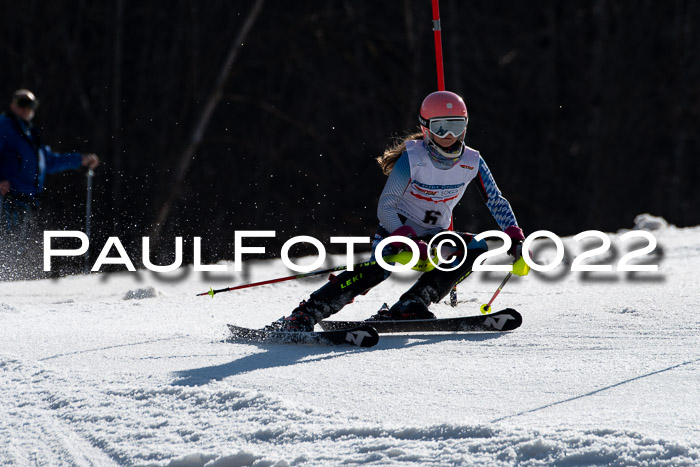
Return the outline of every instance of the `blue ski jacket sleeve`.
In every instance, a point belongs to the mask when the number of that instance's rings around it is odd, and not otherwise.
[[[478,182],[477,186],[489,210],[501,229],[504,230],[512,226],[518,226],[516,219],[510,204],[503,196],[496,183],[484,159],[480,155],[479,166]]]
[[[25,123],[4,115],[0,115],[0,181],[6,180],[10,182],[10,193],[18,194],[35,197],[43,190],[46,175],[72,169],[78,169],[82,164],[82,155],[77,152],[59,153],[52,151],[49,146],[35,144],[36,139],[31,130]]]

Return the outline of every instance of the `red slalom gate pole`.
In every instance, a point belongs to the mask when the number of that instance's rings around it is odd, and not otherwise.
[[[439,0],[432,0],[433,29],[434,35],[435,50],[437,77],[438,91],[445,91],[444,72],[441,38],[441,28],[439,8]],[[452,307],[456,307],[458,302],[457,295],[457,289],[456,284],[450,292],[450,303]],[[448,230],[453,230],[452,221]]]
[[[439,8],[439,0],[432,0],[433,25],[435,48],[437,72],[438,91],[444,91],[445,89],[444,75],[442,51],[441,36],[441,30]]]

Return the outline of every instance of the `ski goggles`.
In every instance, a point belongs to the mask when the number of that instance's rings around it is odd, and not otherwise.
[[[438,118],[429,120],[429,129],[431,133],[438,137],[443,138],[449,135],[456,137],[461,136],[466,131],[467,123],[467,119],[463,117],[457,117],[453,118]]]

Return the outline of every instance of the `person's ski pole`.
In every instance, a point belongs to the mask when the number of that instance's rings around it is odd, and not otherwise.
[[[513,274],[520,276],[524,276],[528,274],[530,269],[525,260],[521,255],[513,264],[512,271],[508,273],[488,303],[481,306],[481,310],[482,314],[487,314],[491,312],[491,305],[503,288]]]
[[[482,314],[487,314],[491,312],[491,305],[495,299],[499,294],[505,285],[513,274],[512,272],[509,272],[504,279],[488,303],[481,306],[480,310],[481,310]]]
[[[86,206],[85,233],[89,241],[91,234],[91,227],[92,207],[93,187],[93,183],[94,173],[93,169],[89,169],[87,173],[87,183]],[[89,259],[90,255],[89,247],[84,256],[84,274],[88,274],[90,271]]]
[[[279,278],[231,287],[214,290],[211,286],[209,291],[196,294],[196,296],[210,295],[213,299],[214,294],[264,285],[299,279],[325,274],[341,271],[348,269],[348,266],[341,266],[333,268]],[[383,258],[385,262],[402,262],[403,260],[400,253],[396,255],[390,255]],[[376,261],[369,261],[367,262],[359,263],[354,265],[354,268],[370,266],[376,264]]]

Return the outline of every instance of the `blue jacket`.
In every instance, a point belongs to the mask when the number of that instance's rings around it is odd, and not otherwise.
[[[37,131],[34,127],[11,114],[1,114],[0,119],[0,181],[10,181],[10,193],[36,197],[43,189],[46,175],[80,167],[82,163],[82,156],[79,152],[61,153],[54,153],[49,146],[41,145]]]

